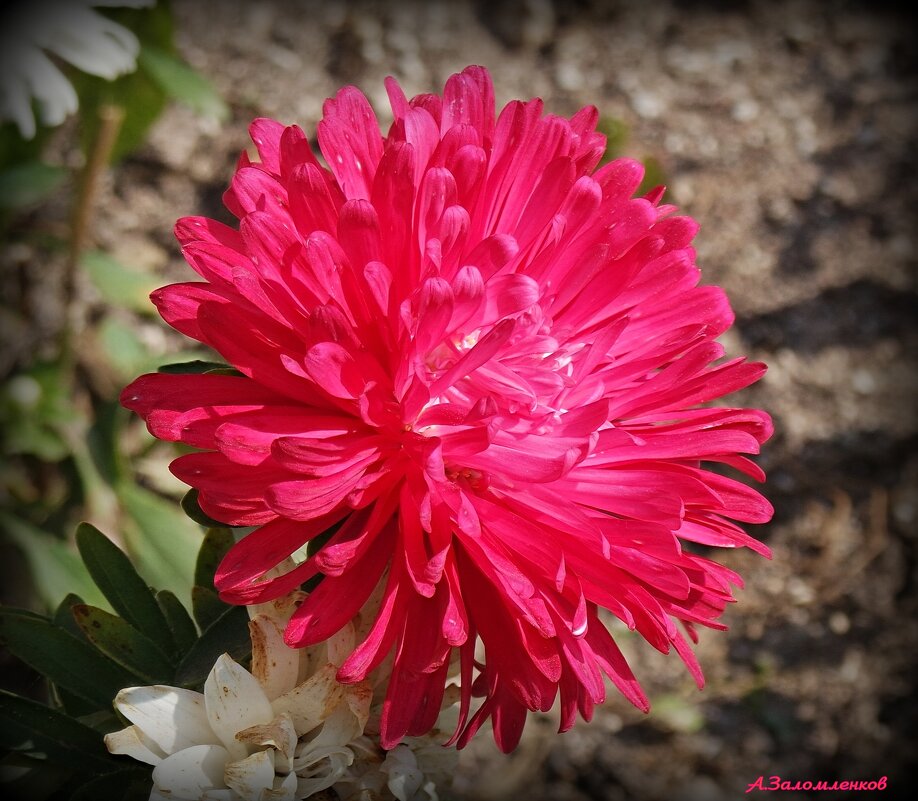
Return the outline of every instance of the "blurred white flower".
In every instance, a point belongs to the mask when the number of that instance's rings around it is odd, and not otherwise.
[[[93,6],[123,6],[136,8],[153,5],[153,0],[21,0],[7,5],[0,20],[0,121],[14,121],[24,139],[32,139],[36,132],[36,121],[33,112],[33,101],[37,104],[38,114],[44,125],[58,125],[79,107],[75,89],[50,58],[49,54],[68,62],[82,71],[111,80],[135,69],[140,46],[133,32],[92,10]]]

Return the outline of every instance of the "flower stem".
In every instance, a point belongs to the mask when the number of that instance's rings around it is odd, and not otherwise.
[[[68,257],[63,278],[62,295],[65,312],[65,318],[61,336],[61,365],[71,376],[75,368],[74,337],[82,324],[81,316],[82,304],[77,300],[76,277],[81,257],[90,237],[93,214],[100,187],[100,180],[108,166],[113,148],[121,128],[125,113],[123,107],[112,105],[104,105],[99,110],[100,125],[84,168],[72,216]]]

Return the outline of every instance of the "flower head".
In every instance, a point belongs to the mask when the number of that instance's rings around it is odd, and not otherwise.
[[[36,134],[36,123],[32,108],[33,99],[37,104],[42,123],[57,126],[78,107],[78,98],[72,85],[47,55],[51,53],[85,72],[111,80],[135,69],[140,46],[136,36],[124,27],[93,11],[92,6],[118,6],[139,7],[153,5],[153,0],[31,0],[12,4],[4,9],[0,35],[0,121],[13,120],[24,138],[31,139]]]
[[[443,94],[406,98],[393,79],[386,82],[395,120],[384,138],[367,99],[351,86],[326,102],[317,134],[325,168],[298,127],[260,119],[250,127],[260,162],[243,155],[224,202],[240,220],[238,230],[201,217],[179,220],[177,234],[188,262],[205,281],[163,287],[153,298],[168,324],[219,351],[241,374],[147,375],[127,387],[121,401],[144,417],[153,435],[203,449],[173,462],[174,474],[197,489],[205,512],[233,526],[258,526],[227,555],[215,579],[224,600],[262,603],[321,573],[323,579],[286,625],[285,641],[299,647],[321,642],[346,625],[378,585],[381,596],[374,622],[337,670],[340,682],[360,682],[388,656],[393,660],[380,725],[384,748],[429,730],[437,717],[451,658],[457,650],[461,666],[461,700],[455,741],[463,746],[489,716],[500,747],[514,748],[529,710],[547,710],[560,694],[563,730],[605,698],[604,674],[641,709],[648,703],[597,610],[605,608],[661,651],[677,650],[700,684],[702,675],[679,625],[694,639],[696,624],[714,627],[740,577],[685,545],[764,548],[735,523],[769,520],[771,507],[755,490],[702,464],[719,463],[761,479],[761,470],[748,458],[771,433],[770,419],[762,411],[704,405],[761,377],[763,365],[721,360],[724,350],[715,340],[733,321],[723,291],[701,286],[691,243],[698,225],[659,202],[663,189],[632,198],[643,174],[639,163],[619,159],[597,169],[605,144],[592,106],[567,119],[543,114],[541,100],[511,102],[496,116],[488,71],[472,66],[448,80]],[[309,559],[280,577],[267,572],[310,539],[332,530],[332,537]]]

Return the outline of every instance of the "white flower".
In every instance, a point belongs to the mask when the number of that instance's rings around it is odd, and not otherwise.
[[[92,6],[117,6],[140,7],[154,4],[152,0],[21,0],[6,7],[0,22],[0,121],[10,120],[16,123],[22,136],[28,140],[35,136],[36,124],[32,109],[33,100],[37,103],[39,116],[45,125],[58,125],[79,106],[74,88],[49,57],[49,52],[85,72],[111,80],[136,68],[139,44],[133,33],[92,10]]]
[[[104,738],[109,751],[154,765],[152,801],[296,801],[333,786],[341,801],[438,801],[436,788],[449,783],[458,758],[456,751],[442,746],[456,724],[456,687],[448,688],[444,709],[434,730],[423,737],[410,737],[387,754],[378,745],[378,724],[389,664],[383,663],[368,680],[349,686],[336,682],[336,672],[358,637],[365,635],[371,615],[359,616],[325,643],[304,649],[291,649],[283,642],[283,629],[305,593],[296,592],[272,602],[249,607],[252,648],[251,673],[225,654],[218,659],[205,682],[204,693],[168,686],[135,687],[122,690],[114,700],[118,711],[133,724]]]
[[[308,652],[291,650],[284,644],[279,623],[268,614],[257,613],[250,622],[253,645],[252,674],[224,653],[217,661],[206,680],[203,693],[169,686],[134,687],[120,691],[114,705],[133,725],[104,738],[110,752],[124,754],[154,766],[151,800],[196,801],[289,801],[305,798],[335,783],[355,759],[347,744],[362,733],[369,711],[373,691],[367,683],[344,687],[333,680],[339,666],[326,660],[347,643],[320,646]],[[353,639],[353,629],[347,628],[336,637]]]
[[[450,706],[444,709],[434,730],[421,737],[407,737],[392,750],[384,753],[370,737],[364,736],[350,743],[349,747],[355,754],[354,761],[333,787],[341,801],[386,801],[393,799],[400,801],[439,801],[437,789],[450,786],[458,761],[458,753],[455,748],[447,748],[442,745],[452,732],[456,722],[455,708],[451,703],[453,699],[449,697]]]

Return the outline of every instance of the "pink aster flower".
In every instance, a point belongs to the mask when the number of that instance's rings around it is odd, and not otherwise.
[[[662,189],[634,198],[643,168],[623,158],[596,169],[605,148],[593,106],[567,119],[543,113],[541,100],[511,102],[496,116],[488,71],[472,66],[448,80],[443,94],[406,98],[394,80],[386,81],[395,122],[384,137],[366,97],[350,86],[326,102],[317,134],[325,168],[299,128],[260,118],[250,127],[260,162],[242,157],[224,201],[240,221],[238,230],[208,219],[184,218],[176,227],[185,257],[203,281],[162,287],[152,297],[166,322],[215,349],[243,375],[146,375],[125,389],[123,403],[144,417],[153,435],[202,449],[173,461],[173,474],[199,490],[203,511],[233,526],[258,526],[232,549],[217,573],[217,586],[226,601],[250,604],[277,597],[320,573],[324,578],[291,618],[284,638],[295,647],[321,642],[346,625],[383,583],[375,624],[339,668],[339,681],[358,682],[394,653],[381,726],[383,747],[429,730],[437,717],[452,659],[458,650],[461,685],[460,721],[453,739],[461,748],[489,716],[500,748],[517,745],[528,710],[548,710],[559,695],[563,731],[604,700],[604,673],[633,704],[645,710],[648,702],[600,616],[603,607],[663,653],[674,649],[703,684],[692,649],[696,625],[714,627],[740,578],[690,545],[767,549],[736,524],[767,522],[772,508],[753,488],[704,466],[715,462],[762,480],[762,471],[748,458],[772,432],[769,417],[759,410],[705,405],[760,378],[765,366],[723,357],[717,338],[733,321],[723,290],[701,285],[691,242],[699,226],[660,201]],[[264,575],[303,544],[331,529],[335,533],[313,556],[284,575]]]

